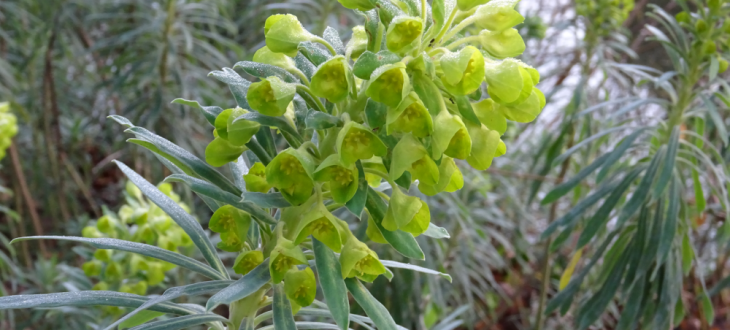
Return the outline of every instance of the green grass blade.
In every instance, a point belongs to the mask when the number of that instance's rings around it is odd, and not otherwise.
[[[337,325],[343,330],[347,330],[350,322],[349,315],[350,308],[348,298],[346,285],[342,277],[340,264],[334,253],[325,245],[313,237],[312,239],[315,256],[316,268],[318,274],[320,286],[325,297],[325,301]]]

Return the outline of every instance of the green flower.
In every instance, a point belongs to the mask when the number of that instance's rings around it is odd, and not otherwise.
[[[146,278],[149,285],[154,286],[164,281],[165,276],[162,263],[157,262],[150,262],[146,271]]]
[[[393,187],[391,196],[386,214],[383,220],[382,225],[386,230],[393,231],[400,229],[406,231],[413,231],[415,235],[420,235],[427,228],[430,221],[430,214],[427,205],[424,207],[425,202],[421,201],[418,197],[408,195],[404,193],[397,187]],[[425,220],[425,228],[420,232],[418,231],[423,225]],[[409,227],[413,221],[418,222]]]
[[[496,130],[501,135],[505,133],[507,128],[507,124],[505,116],[501,112],[497,111],[494,99],[488,98],[472,104],[472,109],[481,123],[491,130]]]
[[[410,233],[414,236],[418,236],[424,233],[428,228],[430,224],[430,211],[428,206],[425,201],[421,201],[421,207],[409,223],[400,229],[406,232]]]
[[[522,103],[515,105],[496,105],[496,109],[509,120],[524,123],[528,123],[535,119],[545,105],[545,98],[543,93],[538,88],[533,88],[530,96]]]
[[[280,283],[284,278],[286,274],[294,265],[307,264],[307,260],[300,247],[296,245],[291,241],[281,237],[278,240],[276,245],[270,255],[270,259],[269,268],[273,282],[276,284]]]
[[[413,50],[421,44],[421,37],[423,30],[423,23],[420,18],[405,16],[397,16],[389,23],[386,35],[386,47],[391,51],[402,55]]]
[[[468,46],[455,53],[447,53],[440,58],[440,64],[442,73],[441,80],[446,90],[455,95],[467,95],[476,91],[484,80],[485,71],[484,58],[481,52],[476,48],[472,46]]]
[[[488,86],[488,92],[491,98],[496,102],[502,104],[517,104],[521,103],[529,97],[535,84],[532,79],[533,75],[528,69],[522,67],[519,61],[512,59],[506,59],[499,62],[490,62],[485,65],[485,76]]]
[[[475,7],[486,3],[490,1],[490,0],[457,0],[457,6],[459,10],[464,11],[468,11]]]
[[[240,251],[243,247],[243,242],[241,238],[237,234],[233,232],[225,232],[220,234],[221,241],[217,245],[218,248],[224,251],[231,252],[236,252]]]
[[[114,219],[107,215],[105,215],[97,220],[96,227],[100,232],[111,236],[115,236],[116,227],[119,226],[118,222]]]
[[[108,262],[105,269],[104,274],[105,279],[110,280],[114,280],[119,279],[123,275],[122,270],[122,266],[117,262]]]
[[[330,190],[332,194],[332,198],[338,203],[346,203],[357,193],[359,174],[353,162],[350,166],[343,165],[338,154],[332,154],[323,161],[314,172],[314,177],[315,181],[324,182],[329,182]]]
[[[311,90],[316,96],[325,98],[333,103],[337,103],[346,99],[354,83],[354,78],[346,59],[343,55],[338,55],[321,64],[317,69],[311,80]]]
[[[292,58],[282,53],[276,52],[271,51],[266,45],[255,52],[253,58],[254,62],[276,66],[286,70],[287,71],[298,75],[299,69],[297,69],[295,64]]]
[[[94,226],[88,226],[83,228],[82,233],[82,237],[89,238],[100,238],[105,236]]]
[[[294,84],[284,82],[279,78],[275,76],[265,78],[258,82],[251,84],[247,93],[247,99],[251,108],[262,114],[275,117],[283,115],[286,111],[288,106],[292,101],[296,92],[296,88]]]
[[[377,276],[386,272],[385,268],[380,261],[376,253],[367,247],[367,245],[361,242],[353,236],[347,240],[339,259],[341,266],[341,273],[344,278],[358,277],[368,282],[372,282]]]
[[[464,182],[462,174],[454,162],[453,158],[447,157],[442,157],[439,167],[439,181],[434,185],[422,183],[418,185],[419,190],[424,194],[429,196],[433,196],[443,191],[449,192],[453,192],[462,188],[464,184]]]
[[[216,135],[224,139],[228,139],[228,121],[234,109],[226,109],[221,112],[216,118],[214,122],[215,131],[214,135]]]
[[[315,163],[311,156],[306,151],[289,148],[278,154],[266,167],[266,181],[274,187],[280,190],[285,199],[293,205],[298,205],[306,201],[312,194],[312,190],[314,186],[313,179],[313,175]]]
[[[371,130],[364,126],[353,121],[350,121],[341,129],[337,136],[336,147],[340,157],[340,162],[345,165],[352,164],[359,159],[369,159],[375,156],[384,157],[387,152],[387,147]]]
[[[470,153],[472,145],[472,141],[464,124],[461,118],[446,111],[442,111],[434,120],[435,126],[435,130],[432,139],[432,158],[439,159],[443,153],[451,157],[461,159],[466,159]]]
[[[213,166],[218,167],[222,166],[228,163],[236,161],[247,148],[244,146],[236,146],[225,139],[221,137],[217,137],[209,143],[205,150],[205,158],[207,163]]]
[[[99,276],[101,273],[103,265],[100,261],[96,260],[92,260],[87,262],[86,262],[82,265],[82,269],[86,276],[88,277]]]
[[[473,145],[472,149],[467,161],[475,170],[485,170],[490,167],[493,159],[495,157],[500,140],[500,133],[494,130],[491,130],[484,125],[476,126],[478,125],[468,124],[467,127],[470,135],[474,140],[480,142]]]
[[[232,144],[236,146],[242,146],[249,142],[253,136],[257,133],[261,125],[257,122],[244,119],[237,119],[250,111],[237,107],[230,114],[226,122],[227,140]],[[217,128],[218,132],[220,137],[220,132]]]
[[[209,223],[209,228],[213,231],[221,234],[221,241],[217,246],[222,250],[230,252],[240,251],[243,246],[243,241],[247,234],[251,222],[251,218],[249,214],[230,205],[226,205],[219,208],[213,215]]]
[[[376,170],[385,173],[387,172],[387,168],[383,165],[381,157],[373,157],[373,158],[366,160],[361,161],[363,168],[368,168]],[[365,173],[365,177],[368,183],[372,187],[378,187],[381,183],[383,179],[379,176],[374,174]]]
[[[480,28],[496,32],[502,31],[520,24],[524,21],[524,17],[514,9],[519,0],[494,0],[478,8],[474,15],[476,17],[475,24]]]
[[[310,235],[322,242],[334,251],[340,253],[342,246],[342,241],[339,229],[339,224],[340,220],[333,215],[325,208],[323,204],[318,204],[313,209],[308,211],[302,216],[295,229],[296,237],[293,242],[298,245]]]
[[[254,192],[267,193],[271,189],[271,185],[266,181],[266,167],[260,162],[256,162],[249,170],[249,172],[243,176],[244,181],[246,185],[246,190]]]
[[[109,288],[108,284],[105,282],[99,282],[92,287],[92,290],[97,291],[107,291]]]
[[[171,240],[168,237],[164,236],[160,236],[157,242],[157,246],[163,249],[173,252],[177,252],[177,245]]]
[[[285,275],[284,282],[284,290],[288,299],[301,307],[305,307],[311,305],[316,297],[317,289],[316,279],[312,270],[307,266],[304,270],[294,270],[290,271]]]
[[[398,179],[406,171],[410,172],[414,180],[432,185],[437,183],[439,176],[438,166],[429,155],[425,147],[415,138],[409,134],[402,137],[393,150],[392,155],[392,159],[389,174],[393,180]]]
[[[241,275],[245,275],[251,271],[262,263],[264,259],[262,252],[257,250],[254,250],[241,253],[235,260],[233,268],[234,272]]]
[[[485,30],[481,31],[479,35],[481,44],[485,51],[495,58],[501,58],[516,57],[523,53],[525,49],[525,44],[519,32],[515,29],[507,29],[502,31],[497,32]]]
[[[356,61],[360,56],[363,53],[367,50],[368,41],[369,39],[364,27],[365,26],[356,26],[352,28],[352,36],[350,40],[346,46],[346,58]]]
[[[103,249],[97,249],[94,253],[93,255],[94,259],[105,262],[110,262],[113,254],[113,250]]]
[[[293,57],[297,55],[299,43],[306,41],[314,41],[316,37],[304,29],[296,16],[289,14],[277,14],[267,18],[264,28],[265,38],[267,47],[273,52],[286,54],[288,56]]]
[[[152,227],[148,224],[140,225],[134,235],[133,239],[138,242],[145,242],[150,244],[156,240],[157,235]]]
[[[411,133],[417,137],[425,137],[429,135],[433,132],[433,123],[432,118],[428,110],[415,92],[410,92],[408,95],[397,107],[388,109],[386,120],[386,131],[389,135],[393,132],[398,132]]]
[[[346,8],[350,9],[354,9],[362,11],[367,11],[375,8],[375,5],[369,0],[338,0],[339,3]]]
[[[392,64],[384,65],[375,70],[371,75],[370,79],[370,83],[366,91],[366,95],[375,101],[380,102],[392,107],[397,107],[410,90],[410,81],[405,69],[406,65],[401,62]]]

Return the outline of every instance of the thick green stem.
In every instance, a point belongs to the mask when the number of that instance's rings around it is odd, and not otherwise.
[[[451,13],[447,21],[439,33],[434,39],[435,41],[435,45],[437,45],[441,43],[441,39],[451,26],[455,18],[458,11],[458,9],[454,8]]]
[[[247,297],[232,303],[229,308],[229,313],[230,315],[229,319],[236,329],[238,329],[245,318],[254,318],[258,310],[261,306],[262,299],[264,295],[269,288],[265,286]]]

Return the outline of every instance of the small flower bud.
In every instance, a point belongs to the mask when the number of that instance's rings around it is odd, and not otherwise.
[[[400,229],[411,234],[416,237],[424,233],[428,228],[430,224],[430,211],[428,206],[425,201],[421,201],[421,206],[410,222],[406,225]]]
[[[97,291],[106,291],[110,288],[109,287],[107,283],[102,281],[95,284],[92,288],[92,290]]]
[[[83,228],[82,232],[82,236],[86,238],[99,238],[103,237],[103,234],[94,226],[88,226]]]
[[[425,147],[415,138],[410,134],[402,137],[393,150],[390,171],[390,175],[393,180],[397,179],[406,171],[410,172],[414,180],[432,185],[437,183],[439,176],[438,166],[429,155]]]
[[[366,95],[376,101],[392,107],[397,107],[410,90],[410,81],[405,69],[406,65],[401,62],[392,64],[384,65],[375,70],[370,77],[370,84],[367,88]]]
[[[82,269],[84,273],[87,277],[90,277],[99,276],[101,273],[103,265],[100,261],[96,260],[86,262],[82,265]]]
[[[402,54],[408,53],[421,44],[421,37],[423,30],[423,23],[420,18],[405,16],[397,16],[389,23],[386,35],[386,45],[389,50],[395,53]]]
[[[99,231],[105,234],[113,236],[115,235],[116,227],[118,226],[118,222],[114,219],[107,215],[103,216],[97,220],[96,226]]]
[[[354,78],[346,59],[342,55],[338,55],[321,64],[317,69],[312,78],[311,83],[311,90],[316,96],[325,98],[333,103],[337,103],[346,99],[354,83]]]
[[[213,166],[218,167],[222,166],[231,162],[235,162],[248,147],[242,146],[237,146],[233,144],[221,137],[217,137],[209,143],[205,150],[205,159],[207,163]]]
[[[717,47],[714,41],[708,40],[704,42],[703,49],[705,54],[709,55],[713,54],[717,52]]]
[[[217,245],[218,248],[224,251],[231,252],[236,252],[240,251],[243,247],[243,242],[237,234],[233,232],[225,232],[220,234],[221,241]]]
[[[130,271],[131,275],[136,275],[139,271],[144,270],[148,270],[148,264],[146,260],[141,256],[136,254],[131,254],[129,266],[130,264]]]
[[[378,258],[377,254],[353,236],[349,238],[343,249],[339,259],[341,266],[341,270],[343,278],[347,278],[358,277],[368,282],[372,282],[378,275],[385,273],[385,268]]]
[[[130,181],[125,182],[125,192],[131,197],[135,198],[140,201],[144,200],[143,199],[143,195],[140,189]]]
[[[148,287],[148,285],[146,281],[140,281],[133,285],[132,286],[132,294],[143,295],[141,296],[146,295]]]
[[[106,266],[106,268],[104,274],[105,279],[109,280],[113,280],[121,278],[122,274],[122,267],[119,263],[115,262],[108,262]]]
[[[243,176],[244,181],[246,185],[246,190],[254,192],[267,193],[271,189],[271,185],[266,181],[266,173],[265,175],[266,167],[260,162],[256,162],[249,170],[249,172]]]
[[[696,32],[701,34],[702,33],[706,32],[708,28],[706,21],[702,19],[699,19],[695,24],[695,28]]]
[[[257,133],[261,125],[257,122],[247,120],[242,118],[238,119],[241,116],[250,112],[237,106],[230,114],[226,122],[227,140],[232,144],[236,146],[242,146],[249,142],[253,136]]]
[[[481,52],[476,48],[472,46],[468,46],[455,53],[448,53],[442,56],[439,61],[442,73],[441,80],[446,90],[455,95],[467,95],[476,91],[484,80],[485,70],[484,58]]]
[[[517,104],[527,99],[531,93],[534,85],[532,81],[532,75],[520,65],[519,61],[511,59],[506,59],[499,62],[490,62],[485,65],[485,76],[488,86],[488,92],[491,98],[496,102],[502,104]]]
[[[298,70],[292,58],[282,53],[274,52],[270,50],[266,45],[256,51],[254,54],[253,59],[254,62],[276,66],[286,70],[286,71],[293,72],[299,71]]]
[[[525,49],[525,44],[519,32],[515,29],[507,29],[499,32],[484,30],[479,34],[482,47],[493,57],[502,59],[503,58],[513,57],[521,55]]]
[[[307,264],[307,260],[300,247],[296,245],[291,241],[281,237],[278,240],[276,245],[270,255],[270,259],[269,268],[273,282],[276,284],[280,283],[284,278],[287,272],[289,272],[294,265]]]
[[[262,252],[257,250],[253,250],[239,254],[234,263],[233,269],[237,274],[244,275],[248,273],[258,266],[263,262],[264,258]]]
[[[450,192],[456,191],[462,188],[464,184],[463,176],[452,158],[448,157],[442,157],[439,167],[439,179],[437,184],[433,185],[429,185],[421,182],[418,186],[419,190],[424,194],[428,196],[433,196],[443,191]]]
[[[274,187],[280,190],[284,198],[293,205],[299,205],[306,201],[311,196],[314,185],[312,178],[315,164],[314,159],[305,151],[290,148],[279,153],[266,168],[266,181]]]
[[[149,244],[150,244],[156,240],[157,235],[151,227],[147,224],[142,224],[144,225],[140,225],[134,235],[134,240],[138,242],[145,242]]]
[[[722,58],[718,60],[719,64],[718,73],[724,73],[728,68],[728,61]]]
[[[234,109],[227,109],[219,113],[214,122],[215,132],[219,138],[220,137],[224,139],[228,139],[228,130],[227,132],[228,125],[228,121]]]
[[[675,17],[676,21],[682,23],[690,23],[690,17],[689,13],[685,11],[682,11],[675,15]]]
[[[252,109],[257,111],[262,114],[275,117],[283,115],[286,111],[288,106],[292,101],[296,92],[296,88],[293,84],[284,82],[276,76],[272,76],[255,83],[251,84],[247,93],[247,99]]]
[[[387,152],[387,147],[371,130],[364,126],[353,121],[349,121],[338,133],[336,144],[336,148],[340,156],[340,162],[344,165],[349,165],[360,159],[369,159],[375,156],[384,157]]]
[[[462,159],[466,159],[470,153],[472,146],[472,141],[464,124],[461,118],[446,111],[442,111],[434,120],[435,126],[434,133],[432,137],[432,155],[433,159],[440,159],[443,154],[455,158]]]
[[[301,307],[305,307],[311,305],[316,296],[317,289],[316,280],[313,271],[307,266],[304,270],[294,270],[290,271],[285,275],[284,282],[284,290],[288,299]]]
[[[113,250],[103,249],[99,249],[95,251],[93,257],[97,260],[105,262],[110,262],[113,254]]]
[[[545,105],[545,97],[539,89],[533,88],[531,95],[522,103],[515,105],[497,105],[497,110],[505,116],[508,120],[524,123],[528,123],[535,119]]]
[[[519,12],[514,9],[519,0],[493,0],[488,3],[478,8],[474,15],[476,18],[475,25],[482,29],[485,29],[496,32],[502,31],[515,26],[524,22],[524,18]]]
[[[429,135],[433,132],[433,120],[428,110],[415,92],[410,92],[397,107],[388,109],[386,120],[386,131],[388,135],[394,132],[412,133],[415,137],[425,137]]]
[[[478,125],[468,124],[467,127],[470,136],[476,141],[480,141],[481,142],[473,145],[469,156],[466,161],[476,170],[485,170],[491,166],[492,161],[495,156],[500,140],[500,133],[494,130],[491,130],[484,125]]]
[[[347,165],[343,165],[338,154],[332,154],[323,161],[314,172],[314,180],[321,182],[329,182],[330,189],[333,199],[338,203],[346,203],[354,196],[357,191],[359,175],[354,163]]]
[[[267,18],[264,29],[266,45],[272,52],[283,53],[290,57],[295,57],[298,51],[298,46],[300,42],[308,41],[312,41],[315,37],[310,33],[304,29],[296,16],[289,14],[277,14]]]

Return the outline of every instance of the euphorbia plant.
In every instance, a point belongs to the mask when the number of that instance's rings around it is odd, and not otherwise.
[[[255,329],[272,318],[274,329],[296,329],[295,315],[331,317],[339,328],[347,329],[351,321],[380,329],[398,328],[386,309],[361,285],[382,275],[392,278],[391,268],[405,268],[433,274],[447,275],[413,265],[380,259],[367,243],[385,243],[407,258],[419,260],[425,257],[414,236],[444,237],[444,231],[431,223],[429,205],[415,194],[417,190],[428,195],[456,191],[464,184],[457,163],[483,170],[507,150],[500,138],[508,120],[531,122],[540,112],[546,100],[537,88],[538,72],[520,61],[506,57],[520,55],[525,44],[513,28],[523,20],[514,8],[518,1],[459,1],[458,5],[452,1],[399,1],[397,6],[387,0],[340,1],[345,7],[364,10],[365,25],[353,28],[353,37],[346,45],[330,27],[321,38],[305,30],[294,15],[272,15],[265,23],[266,47],[257,52],[253,62],[239,62],[234,66],[259,79],[252,84],[228,67],[210,74],[228,84],[238,106],[228,109],[180,99],[174,101],[199,108],[213,127],[212,139],[205,153],[206,163],[181,148],[117,115],[112,118],[127,127],[133,142],[153,151],[174,174],[166,181],[186,183],[214,212],[208,227],[220,236],[219,249],[240,254],[234,261],[224,264],[202,227],[162,193],[122,163],[116,163],[150,200],[171,216],[183,228],[206,260],[207,264],[164,250],[115,240],[88,241],[103,248],[126,250],[161,259],[208,276],[212,281],[173,288],[156,299],[104,291],[66,295],[0,298],[8,308],[61,305],[54,298],[69,297],[65,304],[107,304],[138,308],[124,319],[128,319],[143,309],[186,315],[138,326],[143,329],[161,326],[171,330],[209,322],[213,328]],[[181,295],[214,293],[204,308],[166,302]],[[350,317],[348,290],[369,317]],[[210,312],[221,303],[229,306],[228,319]],[[234,176],[233,181],[213,168],[228,165]],[[321,323],[302,322],[301,327],[314,328],[332,327]],[[367,225],[364,236],[357,236],[350,228]],[[475,24],[476,34],[466,37],[463,32]],[[316,300],[317,286],[324,295],[324,303]],[[244,275],[234,283],[231,273]],[[261,313],[272,305],[272,313]]]

